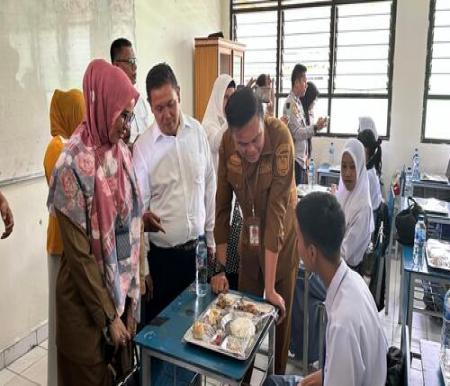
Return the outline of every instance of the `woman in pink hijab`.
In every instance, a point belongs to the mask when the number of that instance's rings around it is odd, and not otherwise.
[[[83,89],[86,106],[85,119],[75,131],[58,160],[50,182],[48,204],[50,212],[55,214],[60,224],[64,250],[56,287],[56,339],[58,354],[58,380],[60,385],[68,386],[73,385],[111,385],[113,381],[108,365],[112,360],[105,352],[122,356],[127,351],[138,321],[140,308],[139,261],[142,206],[129,151],[122,139],[128,129],[133,116],[133,109],[138,94],[124,72],[102,60],[94,60],[88,66],[84,76]]]

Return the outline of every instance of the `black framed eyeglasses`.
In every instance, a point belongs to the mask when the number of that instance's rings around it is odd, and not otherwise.
[[[134,112],[125,112],[125,111],[121,113],[121,117],[123,118],[124,122],[124,126],[129,126],[133,120],[134,120],[135,116]]]
[[[126,63],[130,65],[136,65],[137,63],[137,59],[135,58],[130,58],[126,59],[116,59],[115,62],[119,62]]]

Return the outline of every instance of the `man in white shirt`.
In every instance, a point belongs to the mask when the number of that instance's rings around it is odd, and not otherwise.
[[[117,38],[111,45],[110,51],[111,61],[112,64],[122,69],[129,78],[133,85],[136,85],[137,65],[135,54],[131,42],[124,38]],[[134,118],[131,122],[130,134],[125,143],[133,144],[138,136],[144,132],[150,125],[150,119],[145,99],[141,94],[136,102],[134,109]]]
[[[181,112],[180,103],[180,90],[175,76],[169,65],[162,63],[153,67],[147,75],[146,84],[148,100],[156,121],[136,141],[133,154],[134,164],[145,208],[144,223],[149,236],[150,250],[147,256],[151,275],[153,279],[153,298],[148,308],[146,320],[150,321],[195,279],[195,249],[200,236],[205,236],[210,255],[215,252],[214,229],[216,179],[210,150],[205,132],[199,122]]]
[[[372,295],[360,275],[349,268],[340,256],[341,245],[345,231],[345,216],[335,197],[328,193],[316,192],[305,196],[298,204],[296,210],[297,219],[298,247],[307,271],[317,273],[327,288],[325,303],[328,320],[326,329],[324,369],[319,370],[303,379],[295,376],[272,376],[266,381],[266,385],[289,385],[310,386],[314,385],[335,386],[385,386],[387,371],[387,343]]]
[[[308,112],[304,112],[300,97],[304,97],[307,89],[307,78],[306,74],[307,68],[301,64],[296,64],[291,75],[291,82],[292,86],[291,91],[286,100],[283,109],[283,114],[282,119],[287,125],[291,133],[295,147],[295,175],[296,185],[307,183],[307,177],[308,139],[311,139],[316,132],[324,128],[328,123],[327,118],[320,117],[315,124],[307,125],[305,116]]]

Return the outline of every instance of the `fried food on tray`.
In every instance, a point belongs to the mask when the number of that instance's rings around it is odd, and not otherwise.
[[[202,340],[204,335],[204,323],[202,322],[196,321],[193,326],[192,331],[193,335],[195,339]]]

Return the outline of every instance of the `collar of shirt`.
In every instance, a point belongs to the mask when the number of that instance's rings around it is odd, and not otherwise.
[[[187,120],[185,119],[184,114],[180,113],[180,123],[177,129],[177,133],[175,137],[178,136],[182,131],[184,127],[192,127],[191,123]],[[162,137],[173,137],[175,136],[171,136],[164,134],[160,129],[155,119],[154,135],[153,138],[153,144],[155,144],[158,139]]]
[[[328,289],[327,288],[327,293],[325,301],[325,307],[328,314],[329,314],[333,304],[335,298],[339,288],[348,272],[349,268],[342,258],[340,264],[332,280]]]

